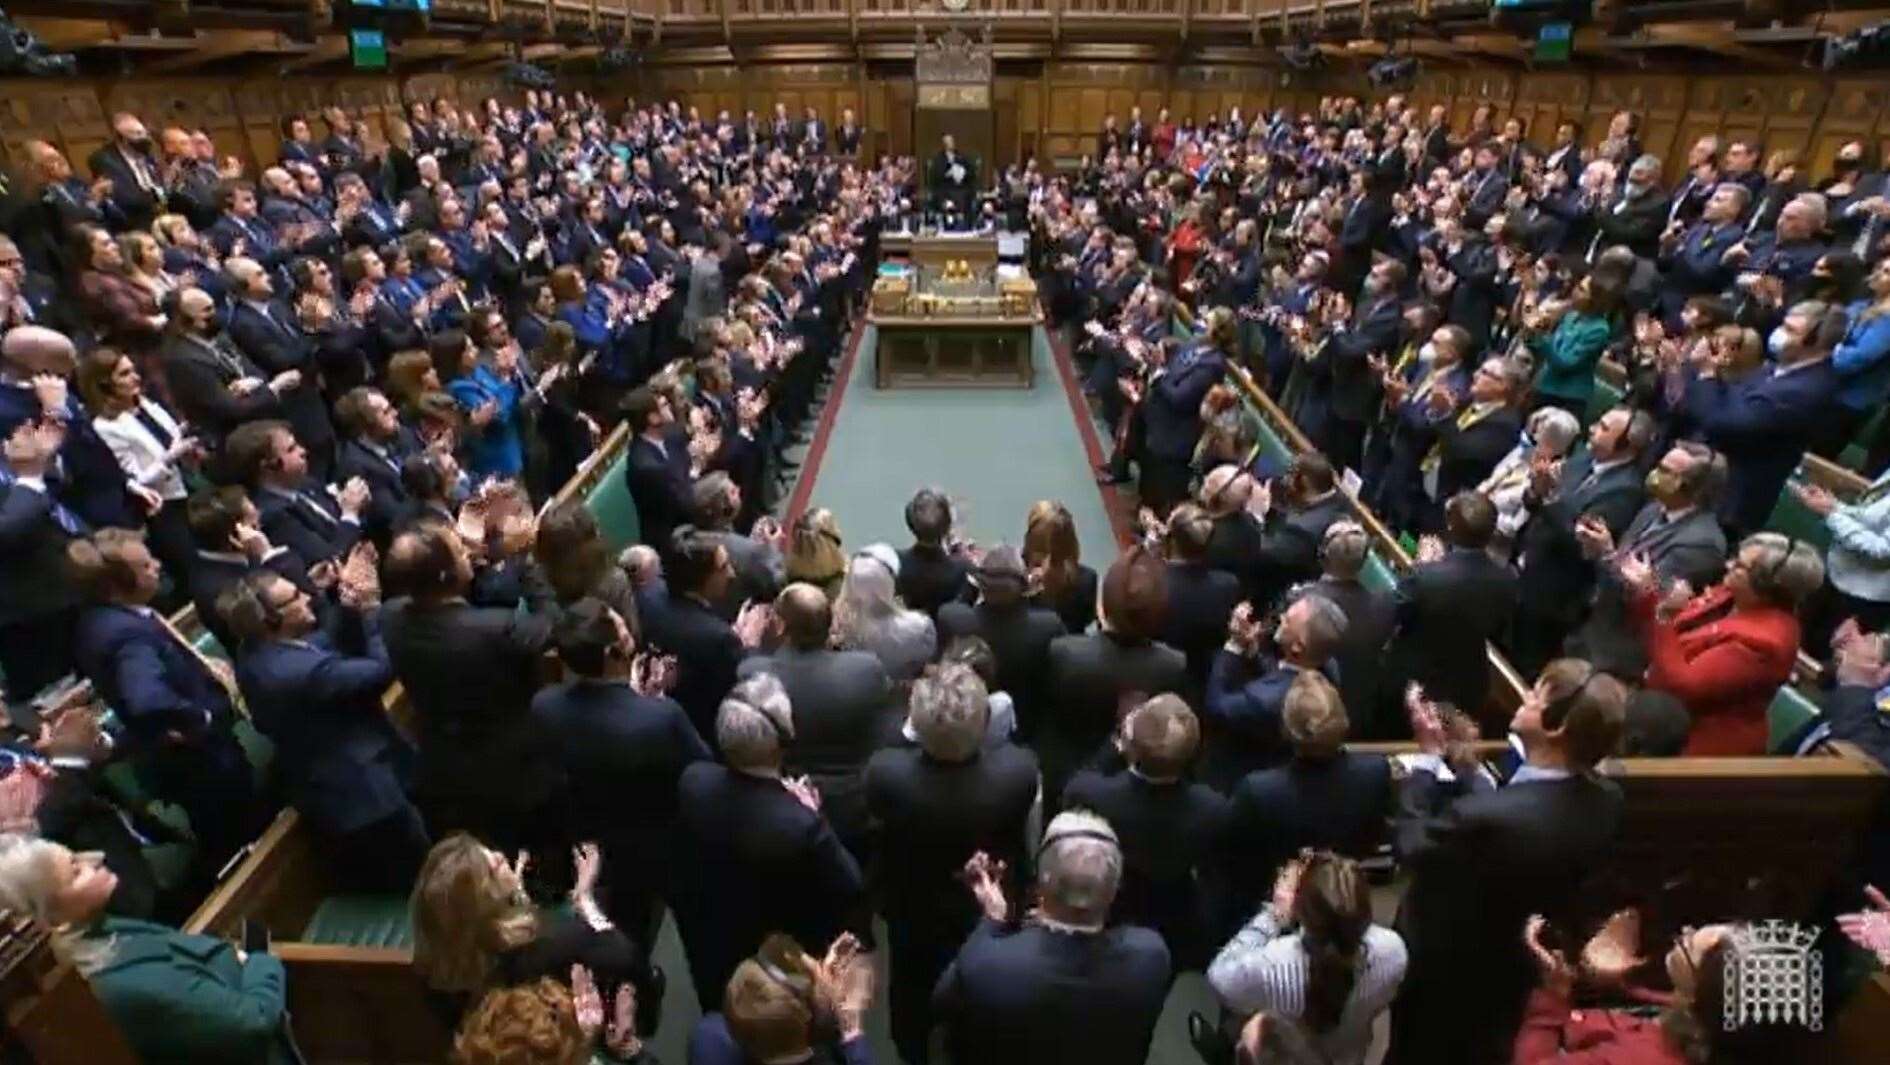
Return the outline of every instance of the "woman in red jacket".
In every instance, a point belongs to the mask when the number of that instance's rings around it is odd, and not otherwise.
[[[1199,205],[1191,202],[1181,209],[1180,219],[1170,235],[1167,250],[1168,270],[1171,287],[1177,297],[1192,303],[1192,294],[1183,289],[1207,243],[1207,234],[1200,217]]]
[[[1766,753],[1767,709],[1778,688],[1789,680],[1801,641],[1796,609],[1823,584],[1823,563],[1815,546],[1774,533],[1760,533],[1747,538],[1740,546],[1721,583],[1690,599],[1684,583],[1663,597],[1646,562],[1635,558],[1622,561],[1621,577],[1636,593],[1632,601],[1648,647],[1650,665],[1644,678],[1647,691],[1670,694],[1686,708],[1692,722],[1684,755],[1754,756]]]
[[[1543,917],[1532,917],[1523,938],[1536,959],[1541,978],[1529,1001],[1527,1012],[1512,1049],[1512,1065],[1741,1065],[1806,1060],[1791,1051],[1803,1049],[1801,1032],[1783,1024],[1726,1025],[1727,964],[1734,962],[1737,927],[1723,924],[1681,931],[1662,961],[1673,990],[1670,994],[1629,986],[1627,978],[1646,963],[1639,954],[1640,920],[1636,911],[1617,912],[1589,941],[1576,965],[1542,944]],[[1646,1018],[1624,1009],[1570,1009],[1576,979],[1610,996],[1663,1004],[1658,1016]]]

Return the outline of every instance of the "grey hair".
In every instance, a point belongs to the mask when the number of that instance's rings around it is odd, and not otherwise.
[[[53,947],[58,955],[70,961],[82,975],[88,976],[110,963],[115,947],[114,939],[90,939],[81,935],[81,930],[55,924],[51,916],[54,898],[59,886],[54,883],[54,862],[60,851],[71,852],[61,844],[38,838],[9,833],[0,836],[0,908],[29,916],[51,931]]]
[[[1324,573],[1342,579],[1356,578],[1363,568],[1369,551],[1369,537],[1361,525],[1348,519],[1335,522],[1327,528],[1322,541],[1322,559]]]
[[[1321,659],[1328,657],[1337,649],[1347,630],[1349,622],[1343,609],[1331,600],[1322,596],[1314,595],[1302,599],[1307,605],[1305,637],[1309,652]]]
[[[944,663],[913,682],[909,700],[909,720],[921,746],[927,754],[943,762],[962,762],[977,751],[982,743],[989,719],[989,697],[986,685],[970,665]]]
[[[1055,817],[1045,829],[1044,842],[1038,856],[1038,888],[1046,904],[1053,904],[1067,919],[1100,927],[1104,923],[1119,888],[1124,861],[1116,833],[1105,819],[1087,810],[1068,810]]]
[[[794,734],[791,702],[779,679],[768,673],[760,673],[736,684],[720,704],[716,720],[716,740],[725,760],[735,769],[771,768],[779,764],[785,748],[783,737],[792,738]]]
[[[1739,545],[1739,553],[1751,548],[1757,552],[1756,565],[1747,572],[1747,579],[1753,591],[1781,606],[1797,608],[1822,586],[1825,578],[1825,566],[1816,545],[1772,532],[1761,532],[1748,537]]]
[[[1823,229],[1828,219],[1828,206],[1823,194],[1812,192],[1804,192],[1792,198],[1788,205],[1796,204],[1811,212],[1813,219],[1813,232]]]
[[[1529,428],[1536,441],[1547,446],[1558,455],[1566,455],[1579,432],[1579,423],[1573,414],[1556,406],[1545,406],[1531,416]]]
[[[1645,153],[1635,159],[1630,166],[1630,171],[1637,170],[1651,170],[1657,173],[1663,168],[1662,160],[1657,156],[1651,153]]]

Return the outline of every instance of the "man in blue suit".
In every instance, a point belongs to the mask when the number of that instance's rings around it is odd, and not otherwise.
[[[1793,306],[1771,339],[1777,365],[1736,385],[1721,379],[1709,369],[1687,383],[1685,408],[1701,427],[1709,444],[1726,455],[1730,469],[1728,492],[1720,513],[1723,521],[1741,534],[1759,530],[1768,518],[1782,488],[1827,420],[1835,413],[1838,379],[1829,357],[1846,332],[1847,320],[1842,309],[1815,300]]]
[[[1187,498],[1191,459],[1202,430],[1199,411],[1208,390],[1224,377],[1228,355],[1238,341],[1233,312],[1218,307],[1207,315],[1208,334],[1200,341],[1186,344],[1152,375],[1146,386],[1131,385],[1126,399],[1142,402],[1143,436],[1139,461],[1141,468],[1140,496],[1143,502],[1160,514]]]
[[[124,751],[153,795],[183,807],[200,845],[202,866],[213,871],[260,832],[267,817],[256,795],[252,770],[231,730],[234,718],[229,692],[203,661],[147,605],[158,586],[158,565],[136,534],[109,528],[91,537],[94,562],[82,583],[96,605],[80,613],[73,637],[78,668],[126,728]]]
[[[294,371],[300,375],[293,385],[278,393],[284,416],[309,454],[311,469],[318,479],[325,479],[332,468],[335,445],[334,428],[322,393],[316,347],[289,309],[275,300],[275,282],[269,270],[254,259],[237,257],[226,260],[224,269],[230,280],[233,303],[226,329],[229,339],[256,365],[271,376]]]
[[[72,341],[54,330],[38,326],[19,326],[7,332],[0,344],[0,439],[8,438],[25,423],[46,419],[61,427],[59,450],[46,472],[45,488],[65,507],[90,526],[142,527],[139,499],[155,505],[156,495],[131,486],[108,445],[99,437],[92,423],[93,418],[68,385],[77,359]]]
[[[1677,222],[1669,227],[1661,242],[1661,260],[1667,269],[1658,300],[1662,321],[1671,334],[1680,333],[1680,311],[1692,296],[1721,294],[1732,282],[1735,270],[1725,257],[1728,250],[1743,241],[1746,231],[1739,221],[1750,197],[1744,186],[1724,181],[1715,188],[1703,208],[1701,218],[1683,232]]]
[[[1369,364],[1372,356],[1388,353],[1398,344],[1402,329],[1402,306],[1399,294],[1407,274],[1403,263],[1388,259],[1373,265],[1365,279],[1350,327],[1335,330],[1320,359],[1306,364],[1311,371],[1329,376],[1330,413],[1320,445],[1336,469],[1357,469],[1362,463],[1363,446],[1367,425],[1380,409],[1381,395],[1378,375]]]
[[[550,739],[566,776],[575,838],[597,840],[603,849],[606,906],[614,922],[648,951],[656,936],[656,900],[673,857],[678,783],[685,768],[714,756],[679,704],[661,691],[666,669],[649,656],[637,655],[637,642],[627,621],[601,600],[587,597],[565,608],[555,629],[559,657],[574,679],[539,692],[532,701],[532,716]]]
[[[256,726],[275,743],[275,757],[291,801],[337,860],[331,863],[351,887],[363,891],[401,891],[413,884],[430,844],[422,819],[407,793],[414,757],[411,747],[392,729],[381,700],[395,676],[379,629],[378,588],[371,563],[351,565],[339,580],[341,609],[331,612],[332,630],[323,632],[309,594],[273,572],[262,569],[243,578],[222,596],[219,607],[241,647],[235,672]]]
[[[367,483],[357,476],[332,495],[320,481],[311,477],[309,454],[285,421],[264,420],[245,424],[232,433],[225,446],[230,469],[249,490],[260,515],[262,528],[272,542],[289,548],[311,565],[338,561],[363,538],[364,521],[372,496]]]
[[[1304,595],[1287,608],[1268,642],[1262,622],[1245,603],[1230,618],[1228,642],[1211,667],[1204,703],[1208,750],[1203,771],[1204,780],[1225,794],[1246,774],[1284,761],[1287,751],[1282,732],[1282,711],[1288,691],[1301,672],[1328,673],[1332,657],[1344,636],[1347,621],[1342,610],[1328,598]]]

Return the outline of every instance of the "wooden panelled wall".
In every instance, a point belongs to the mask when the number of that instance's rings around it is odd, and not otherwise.
[[[170,124],[208,130],[221,155],[236,155],[253,174],[278,158],[281,117],[298,112],[307,115],[318,138],[327,135],[318,111],[335,102],[365,117],[369,138],[384,140],[385,118],[401,113],[408,102],[444,96],[470,105],[490,95],[506,95],[506,86],[496,74],[427,74],[408,77],[370,76],[266,78],[225,82],[214,77],[60,81],[44,79],[0,80],[0,151],[12,168],[25,164],[24,143],[41,138],[59,146],[82,175],[87,157],[111,138],[110,117],[119,110],[137,113],[154,135]]]
[[[1613,111],[1629,108],[1643,116],[1643,147],[1665,159],[1670,177],[1677,177],[1692,139],[1708,132],[1759,139],[1769,151],[1788,148],[1802,152],[1814,176],[1825,174],[1839,146],[1847,140],[1877,138],[1890,153],[1890,82],[1873,78],[1783,75],[1539,72],[1470,68],[1425,72],[1408,94],[1419,104],[1447,103],[1455,128],[1465,128],[1479,103],[1492,103],[1499,118],[1515,113],[1529,122],[1531,140],[1546,144],[1556,123],[1570,116],[1580,121],[1589,142],[1599,140]],[[1150,122],[1164,104],[1179,121],[1239,107],[1249,117],[1282,105],[1296,112],[1314,107],[1322,95],[1338,92],[1376,95],[1355,75],[1297,73],[1271,68],[1217,65],[1169,67],[1146,63],[1045,63],[1036,73],[1000,71],[994,87],[999,166],[1030,155],[1067,163],[1092,150],[1105,115],[1114,112],[1125,124],[1130,107],[1140,105]],[[775,100],[785,102],[796,117],[810,103],[831,121],[847,106],[859,113],[872,152],[912,153],[914,85],[910,73],[864,64],[831,63],[790,65],[650,67],[630,93],[681,100],[711,121],[718,110],[754,110],[765,119]]]

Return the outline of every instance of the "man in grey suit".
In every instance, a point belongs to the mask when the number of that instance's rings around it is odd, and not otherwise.
[[[722,269],[722,254],[728,242],[727,236],[718,232],[712,236],[713,247],[694,247],[689,263],[686,299],[679,331],[686,340],[695,341],[702,323],[725,312],[726,302]]]
[[[785,582],[785,563],[780,547],[769,539],[746,535],[735,530],[734,523],[742,508],[742,492],[728,473],[716,471],[703,475],[692,488],[693,513],[698,530],[723,545],[736,572],[724,602],[717,604],[726,619],[733,620],[744,601],[771,602]],[[772,519],[765,517],[756,521],[755,528],[759,533],[778,530]]]
[[[1586,624],[1569,640],[1568,653],[1590,660],[1596,668],[1624,678],[1639,679],[1648,664],[1642,641],[1627,619],[1627,593],[1616,568],[1620,558],[1643,555],[1652,566],[1663,589],[1670,589],[1680,580],[1699,590],[1717,578],[1727,556],[1727,543],[1713,508],[1726,479],[1726,460],[1703,444],[1683,441],[1670,449],[1647,479],[1648,501],[1617,540],[1600,521],[1588,521],[1576,527],[1583,553],[1596,567],[1596,594]]]
[[[830,649],[832,609],[823,591],[809,584],[796,583],[785,588],[774,604],[776,623],[785,643],[772,655],[747,658],[737,670],[742,680],[765,672],[778,678],[796,709],[793,741],[786,753],[786,772],[809,775],[822,796],[822,810],[843,842],[865,865],[868,825],[863,775],[867,761],[876,750],[897,740],[902,722],[892,699],[892,683],[875,655],[869,652]]]
[[[1527,518],[1516,543],[1521,592],[1510,660],[1522,676],[1533,677],[1548,661],[1560,655],[1564,639],[1582,620],[1595,581],[1595,567],[1583,554],[1577,531],[1582,524],[1599,520],[1611,537],[1619,537],[1642,507],[1644,496],[1641,460],[1658,427],[1650,414],[1619,405],[1607,412],[1590,427],[1589,448],[1560,467],[1536,471],[1523,497]]]

